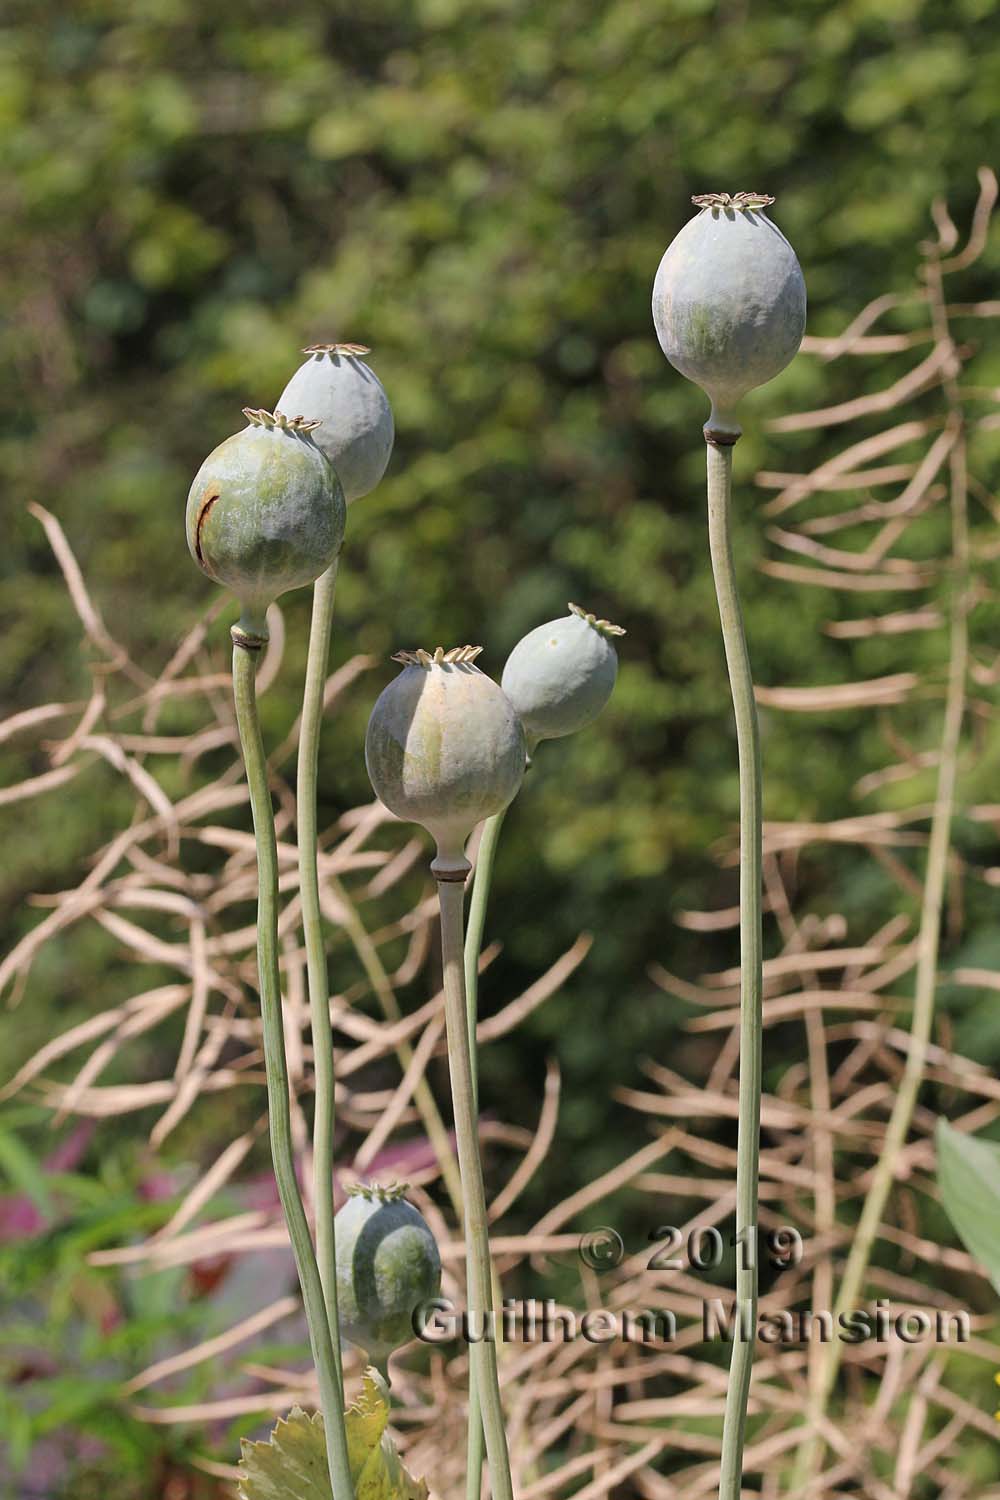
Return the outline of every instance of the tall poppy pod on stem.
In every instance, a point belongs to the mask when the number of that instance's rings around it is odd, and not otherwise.
[[[724,1421],[719,1500],[740,1500],[746,1418],[757,1320],[757,1228],[762,1042],[762,832],[760,743],[751,669],[736,580],[732,545],[731,500],[733,447],[742,433],[736,410],[744,394],[782,372],[798,350],[805,327],[806,297],[803,276],[792,246],[764,212],[775,201],[764,193],[706,194],[692,199],[700,211],[676,236],[661,259],[653,287],[653,319],[661,346],[671,365],[706,392],[712,407],[705,426],[709,544],[737,730],[740,796],[740,907],[741,1001],[737,1184],[737,1317]]]

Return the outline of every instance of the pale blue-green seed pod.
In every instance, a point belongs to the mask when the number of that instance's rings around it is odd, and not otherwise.
[[[740,193],[731,198],[728,194],[707,194],[692,199],[701,211],[685,225],[665,251],[655,277],[652,301],[654,325],[665,356],[681,373],[703,389],[713,403],[705,434],[732,443],[742,431],[734,413],[741,398],[750,390],[771,380],[787,366],[800,346],[805,327],[807,290],[793,247],[763,211],[774,199],[762,194]]]
[[[288,382],[278,402],[279,409],[321,422],[314,439],[336,471],[348,503],[367,495],[380,481],[389,462],[394,440],[394,422],[388,398],[381,382],[360,356],[371,352],[361,344],[313,344],[303,351],[308,357]]]
[[[587,726],[597,717],[609,699],[617,678],[618,660],[612,639],[626,633],[621,627],[595,617],[570,602],[570,615],[544,624],[529,632],[513,649],[504,668],[500,684],[522,719],[530,751],[541,740],[563,737]]]
[[[438,844],[432,868],[439,879],[462,879],[469,868],[463,844],[478,823],[507,807],[521,784],[527,756],[524,732],[516,711],[500,687],[473,664],[481,648],[465,646],[449,650],[402,652],[393,657],[404,669],[381,693],[370,716],[365,749],[368,773],[377,797],[398,817],[424,826]]]
[[[413,1316],[419,1305],[439,1295],[442,1265],[436,1241],[422,1214],[404,1198],[405,1186],[357,1185],[336,1215],[336,1276],[339,1319],[344,1338],[365,1351],[370,1362],[387,1378],[387,1359],[393,1351],[414,1339]]]
[[[315,423],[247,408],[248,426],[219,445],[202,463],[189,492],[186,515],[187,540],[193,558],[208,576],[232,591],[241,605],[241,630],[260,639],[267,639],[265,617],[268,606],[285,591],[310,584],[331,565],[342,545],[347,509],[338,476],[311,437]]]

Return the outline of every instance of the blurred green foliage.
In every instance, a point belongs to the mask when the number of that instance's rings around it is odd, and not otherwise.
[[[39,500],[59,515],[101,610],[136,659],[155,673],[211,592],[183,545],[183,508],[189,481],[207,450],[240,425],[243,404],[271,406],[309,341],[363,340],[395,406],[398,440],[387,480],[351,512],[333,657],[468,640],[486,643],[483,667],[497,675],[518,636],[574,600],[627,626],[618,691],[593,732],[545,747],[506,828],[489,931],[506,945],[481,990],[488,1009],[529,981],[585,927],[598,935],[586,964],[520,1035],[487,1050],[483,1090],[522,1124],[536,1120],[545,1052],[556,1050],[565,1074],[557,1179],[540,1177],[527,1208],[618,1161],[643,1128],[610,1098],[648,1053],[703,1075],[712,1049],[678,1032],[683,1010],[648,981],[651,959],[686,974],[732,962],[735,936],[684,933],[670,919],[680,909],[733,902],[736,875],[714,859],[737,811],[735,746],[703,526],[701,396],[665,366],[652,333],[648,294],[658,259],[700,190],[757,188],[777,194],[775,217],[799,251],[811,297],[810,332],[835,332],[875,294],[910,286],[933,197],[947,194],[960,225],[975,201],[975,165],[995,155],[1000,23],[991,0],[765,0],[755,5],[694,0],[379,0],[268,6],[257,0],[82,0],[72,7],[8,0],[0,40],[0,472],[7,531],[0,562],[3,695],[11,711],[88,692],[80,627],[28,501]],[[803,469],[848,440],[843,432],[768,437],[766,417],[889,385],[907,366],[897,358],[823,366],[803,358],[748,404],[738,457],[740,550],[756,674],[763,684],[837,682],[897,669],[897,642],[829,640],[820,625],[851,602],[761,578],[755,469]],[[0,811],[0,890],[10,940],[39,919],[25,898],[75,883],[82,858],[129,813],[111,775],[98,768],[57,794]],[[869,716],[764,716],[767,811],[774,818],[843,816],[859,767],[882,763],[878,727]],[[23,1006],[3,1026],[5,1056],[17,1064],[56,1029],[127,991],[125,974],[107,972],[110,942],[97,933],[66,962],[57,945],[42,953]],[[886,874],[836,850],[802,867],[812,903],[868,930],[897,891]],[[367,677],[328,731],[321,758],[322,820],[369,796],[360,743],[375,684]],[[288,597],[289,655],[265,708],[270,733],[283,734],[301,691],[308,598]],[[976,962],[997,962],[989,901],[980,893],[967,930]],[[933,634],[906,642],[931,683],[942,678],[945,644]],[[999,258],[995,241],[962,294],[995,292]],[[1000,1058],[995,1017],[963,1040],[985,1062]],[[5,761],[10,781],[46,769],[18,740]],[[227,658],[227,614],[210,637],[221,670]],[[1000,358],[986,351],[982,382],[1000,381]],[[947,545],[931,526],[920,545]]]

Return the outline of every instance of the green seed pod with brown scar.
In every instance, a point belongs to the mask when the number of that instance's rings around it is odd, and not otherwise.
[[[347,508],[338,476],[311,437],[317,423],[247,408],[248,426],[219,445],[202,464],[188,494],[186,521],[188,546],[197,564],[210,578],[233,591],[241,606],[240,627],[248,636],[267,639],[265,617],[268,606],[285,591],[310,584],[329,567],[342,546]]]
[[[734,412],[746,392],[773,379],[791,360],[801,344],[806,318],[806,289],[795,251],[763,210],[775,200],[764,194],[702,194],[692,200],[701,211],[680,230],[662,257],[655,278],[652,301],[654,325],[663,351],[675,368],[705,391],[713,405],[705,433],[733,443],[742,432]]]
[[[369,721],[365,750],[368,773],[377,796],[399,818],[423,825],[437,842],[438,852],[432,868],[440,878],[463,878],[469,867],[464,854],[464,843],[477,823],[508,806],[519,788],[526,766],[526,742],[519,716],[501,688],[473,664],[481,648],[465,646],[448,650],[401,652],[394,657],[404,668],[378,698]]]

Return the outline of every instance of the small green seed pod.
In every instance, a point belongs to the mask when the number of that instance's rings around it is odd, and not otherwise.
[[[186,516],[187,541],[193,558],[208,577],[230,589],[241,603],[241,630],[260,639],[267,639],[265,617],[268,606],[285,591],[312,583],[335,559],[343,542],[346,507],[338,477],[310,435],[317,423],[247,408],[248,426],[219,445],[202,464],[189,491]]]
[[[530,750],[541,740],[564,737],[590,724],[599,714],[611,695],[617,677],[618,659],[611,638],[626,634],[623,628],[587,613],[571,602],[569,616],[543,624],[527,634],[513,649],[504,668],[500,684],[521,717]]]
[[[358,1185],[349,1189],[349,1198],[336,1215],[336,1278],[340,1323],[345,1338],[365,1351],[371,1363],[387,1378],[386,1363],[391,1352],[414,1339],[413,1314],[420,1304],[439,1295],[442,1264],[435,1239],[422,1214],[404,1198],[405,1186]]]
[[[299,413],[322,424],[314,440],[337,472],[348,504],[368,494],[380,481],[388,464],[394,441],[394,422],[386,391],[372,370],[361,359],[370,349],[354,343],[313,344],[302,351],[309,357],[292,376],[277,403],[282,411]]]
[[[806,291],[801,269],[791,245],[763,210],[775,200],[764,194],[705,194],[692,199],[701,211],[680,230],[662,257],[655,278],[652,301],[654,325],[663,351],[675,368],[705,391],[713,405],[705,433],[733,443],[742,431],[733,413],[746,392],[773,379],[789,363],[801,344],[806,319]]]
[[[526,742],[519,716],[500,687],[472,664],[482,648],[465,646],[448,650],[400,652],[393,658],[405,668],[378,698],[370,718],[366,740],[366,763],[375,794],[397,817],[423,825],[437,841],[437,857],[431,867],[440,878],[463,878],[469,867],[464,855],[464,842],[480,821],[505,808],[516,794],[526,766]]]

